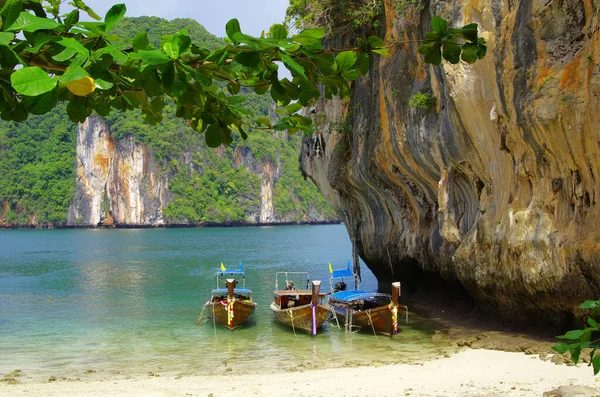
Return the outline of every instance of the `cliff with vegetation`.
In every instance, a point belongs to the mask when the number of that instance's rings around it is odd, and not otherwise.
[[[600,2],[596,0],[496,0],[410,1],[384,0],[385,13],[378,21],[387,42],[394,43],[389,57],[374,59],[370,75],[355,82],[351,101],[323,100],[315,110],[319,133],[305,140],[301,159],[304,172],[318,184],[330,203],[339,209],[360,254],[383,286],[400,278],[411,291],[426,287],[432,275],[463,286],[481,307],[506,318],[519,319],[543,318],[560,325],[570,322],[579,302],[600,296],[600,209],[597,195],[600,190],[600,147]],[[426,66],[413,41],[421,39],[433,14],[448,18],[455,27],[476,21],[489,45],[487,57],[473,65],[444,63],[440,66]]]
[[[312,183],[303,179],[298,166],[298,154],[302,137],[254,130],[246,141],[236,134],[232,145],[215,150],[206,147],[205,138],[176,117],[174,103],[166,102],[164,112],[164,120],[160,125],[152,127],[145,123],[140,112],[112,112],[103,118],[93,116],[79,126],[72,124],[61,106],[48,115],[31,117],[23,123],[0,122],[0,214],[0,227],[113,226],[214,225],[336,222],[339,218]],[[153,17],[124,18],[115,29],[118,34],[130,38],[143,29],[155,43],[163,35],[186,29],[196,42],[210,48],[219,41],[196,22],[188,19],[165,20]],[[246,92],[248,99],[244,104],[249,112],[268,117],[276,117],[271,99]]]

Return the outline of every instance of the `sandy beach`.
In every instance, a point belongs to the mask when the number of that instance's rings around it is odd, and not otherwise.
[[[143,378],[93,380],[60,380],[42,383],[7,384],[3,382],[0,388],[0,396],[84,396],[89,397],[112,396],[244,396],[248,395],[265,396],[429,396],[540,396],[561,386],[580,386],[594,388],[600,396],[600,378],[595,378],[591,369],[585,363],[576,366],[556,365],[549,361],[540,360],[538,356],[512,352],[468,348],[453,355],[411,364],[376,365],[344,368],[310,369],[294,372],[270,373],[243,373],[225,372],[220,376],[150,376]],[[571,397],[595,395],[589,389],[587,394],[570,394]]]

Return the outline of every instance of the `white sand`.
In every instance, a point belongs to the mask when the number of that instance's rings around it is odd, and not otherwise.
[[[517,353],[467,349],[448,358],[442,358],[415,364],[406,364],[311,370],[296,372],[211,376],[163,377],[123,380],[85,381],[58,381],[50,383],[21,384],[0,386],[0,396],[82,396],[89,397],[112,396],[208,396],[212,393],[214,397],[227,396],[388,396],[524,396],[541,397],[543,393],[562,385],[600,387],[600,376],[596,379],[587,364],[573,367],[545,362],[534,356]]]

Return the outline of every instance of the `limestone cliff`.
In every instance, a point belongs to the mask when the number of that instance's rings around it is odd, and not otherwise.
[[[397,278],[416,288],[427,273],[437,273],[447,280],[458,280],[481,306],[507,317],[526,318],[541,311],[552,323],[568,323],[579,302],[600,296],[600,208],[597,201],[600,185],[600,4],[599,0],[423,0],[424,10],[409,9],[399,17],[397,2],[386,0],[385,41],[397,43],[389,57],[375,59],[370,75],[355,82],[352,99],[346,102],[322,100],[315,111],[328,115],[315,136],[305,140],[301,160],[303,169],[321,188],[330,202],[338,207],[362,257],[383,285]],[[422,38],[433,15],[442,15],[456,27],[475,21],[489,44],[487,58],[475,64],[427,66],[410,41]],[[410,99],[419,94],[435,96],[435,103],[430,110],[409,106]]]
[[[165,222],[162,216],[162,209],[168,202],[172,196],[167,189],[168,177],[155,166],[149,147],[135,142],[133,135],[117,141],[112,138],[106,124],[100,119],[91,117],[78,127],[77,142],[76,173],[76,196],[70,208],[68,221],[69,225],[93,226],[100,225],[108,226],[115,225],[161,225]]]
[[[135,141],[131,134],[120,140],[114,139],[106,123],[101,118],[91,117],[80,125],[77,132],[76,165],[76,195],[69,209],[68,226],[160,226],[174,223],[178,225],[198,225],[204,222],[184,221],[173,221],[164,215],[163,210],[176,197],[169,189],[169,181],[173,179],[172,171],[160,166],[154,159],[153,151],[147,145]],[[244,167],[257,176],[260,181],[260,193],[257,186],[257,209],[245,214],[245,221],[236,223],[254,224],[311,223],[336,220],[314,211],[310,211],[303,216],[291,209],[282,214],[275,211],[274,198],[275,183],[281,178],[281,161],[255,160],[251,148],[244,146],[240,146],[235,149],[231,166],[235,168]],[[202,173],[202,167],[194,163],[194,148],[190,148],[188,152],[184,152],[177,161],[184,167]],[[216,150],[218,156],[225,157],[225,147]]]

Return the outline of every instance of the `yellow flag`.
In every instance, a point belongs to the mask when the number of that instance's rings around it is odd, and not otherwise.
[[[223,263],[221,263],[221,265],[220,269],[223,271],[227,270],[226,269]]]
[[[330,273],[333,273],[333,271],[331,263],[329,261],[329,269]]]

